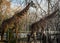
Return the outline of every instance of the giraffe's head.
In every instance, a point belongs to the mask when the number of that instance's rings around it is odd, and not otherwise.
[[[29,3],[30,6],[36,8],[37,7],[35,3],[32,1]]]

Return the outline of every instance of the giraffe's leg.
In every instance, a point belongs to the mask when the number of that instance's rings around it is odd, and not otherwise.
[[[17,42],[18,38],[18,28],[16,28],[16,43],[18,43],[18,40]]]
[[[29,33],[27,37],[28,37],[27,43],[31,43],[30,37],[31,38],[33,34],[32,30],[30,34]]]
[[[27,43],[30,43],[30,34],[28,34],[27,37]]]
[[[43,36],[42,39],[43,39],[42,42],[42,43],[46,43],[46,35],[44,33],[44,28],[45,27],[41,26],[42,30],[41,29],[42,35]]]
[[[35,33],[34,31],[33,36],[34,43],[37,43],[36,36],[36,31]]]
[[[19,25],[15,24],[15,28],[16,36],[16,43],[18,43],[18,26]]]
[[[1,40],[3,40],[4,33],[4,29],[1,34]]]
[[[17,39],[18,32],[18,28],[16,28],[16,37]]]
[[[35,37],[34,32],[36,31],[32,31],[31,34],[30,38],[32,38],[33,40],[29,42],[32,43],[33,41],[34,40],[35,42]]]

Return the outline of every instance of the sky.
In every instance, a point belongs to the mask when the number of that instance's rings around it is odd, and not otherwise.
[[[24,2],[25,4],[25,0],[11,0],[11,8],[14,9],[14,7],[22,6],[22,9],[25,5]],[[44,0],[41,2],[41,6],[45,11],[47,8],[46,0]],[[38,2],[39,4],[41,0],[38,0]],[[33,0],[33,1],[34,1],[35,0]],[[23,3],[23,4],[22,5],[22,3]]]
[[[11,3],[11,8],[18,7],[18,6],[22,6],[24,4],[24,0],[12,0]],[[22,3],[23,3],[23,4],[22,5]]]
[[[11,8],[13,9],[19,6],[21,6],[23,9],[26,5],[25,4],[25,0],[11,0]],[[40,3],[40,2],[41,0],[38,0],[38,4],[39,3],[42,9],[43,8],[47,13],[48,6],[48,2],[46,0],[42,0],[42,2]],[[53,3],[54,1],[57,2],[55,0],[51,0],[53,1],[50,3],[55,4]],[[34,2],[36,1],[34,0],[33,0]],[[23,4],[22,5],[22,3],[23,3]]]

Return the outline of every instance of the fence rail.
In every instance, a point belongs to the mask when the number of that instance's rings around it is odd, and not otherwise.
[[[27,34],[31,32],[32,31],[26,31],[28,32],[24,31],[20,31],[22,32],[18,32],[18,36],[21,35],[19,36],[23,36],[25,34],[26,36],[25,38],[25,36],[21,38],[22,37],[18,37],[17,41],[17,43],[28,43],[27,39],[28,40]],[[49,35],[52,36],[60,35],[60,32],[58,31],[43,31],[46,33],[54,33]],[[44,43],[42,41],[44,40],[32,40],[31,38],[31,43]],[[9,43],[9,41],[11,41],[11,40],[6,40],[7,39],[3,40],[0,40],[0,43]],[[16,38],[12,39],[12,41],[11,43],[13,43],[14,40],[15,43],[16,40],[14,39]],[[20,34],[24,33],[23,35]],[[6,38],[6,34],[5,37],[3,38]],[[15,33],[16,32],[12,33],[15,34]],[[57,35],[57,33],[58,33],[58,34]],[[48,36],[47,35],[47,37],[48,37]],[[47,39],[47,41],[48,41],[48,40]]]

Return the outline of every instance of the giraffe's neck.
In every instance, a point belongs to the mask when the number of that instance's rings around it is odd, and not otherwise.
[[[15,14],[15,15],[20,16],[26,14],[30,6],[30,2],[23,10]]]

